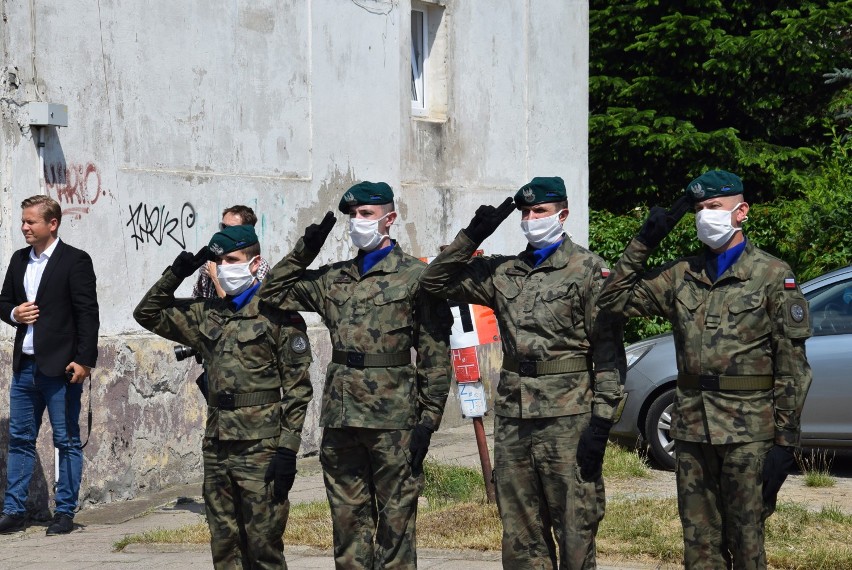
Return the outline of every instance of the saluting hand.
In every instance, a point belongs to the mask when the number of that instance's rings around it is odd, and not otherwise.
[[[479,244],[492,234],[507,217],[516,209],[511,197],[505,200],[499,207],[495,207],[488,205],[482,205],[476,210],[475,215],[469,225],[462,231],[474,242]]]
[[[329,210],[325,215],[322,221],[318,224],[311,224],[306,229],[303,237],[303,241],[306,247],[313,252],[318,253],[321,249],[329,234],[333,228],[336,221],[335,215]]]
[[[213,255],[210,249],[205,245],[194,256],[190,253],[184,250],[178,255],[170,268],[173,274],[180,279],[185,279],[191,275],[208,261],[212,259]]]
[[[639,241],[652,248],[656,247],[677,224],[680,220],[692,206],[693,202],[691,198],[687,196],[682,196],[667,210],[661,207],[657,206],[652,207],[647,218],[637,236]]]
[[[27,301],[14,308],[13,312],[14,320],[21,324],[31,325],[35,323],[39,315],[39,310],[34,301]]]

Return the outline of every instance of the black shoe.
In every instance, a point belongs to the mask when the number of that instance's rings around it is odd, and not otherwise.
[[[54,516],[53,521],[48,527],[45,535],[50,536],[70,533],[73,529],[74,526],[72,517],[62,513],[56,513]]]
[[[26,521],[26,515],[4,514],[0,517],[0,534],[8,534],[24,530]]]

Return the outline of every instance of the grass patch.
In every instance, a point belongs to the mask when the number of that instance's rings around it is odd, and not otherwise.
[[[425,461],[424,466],[425,483],[422,494],[428,501],[431,508],[452,503],[486,502],[486,495],[485,486],[481,470],[453,465],[442,464],[432,461]]]
[[[646,478],[650,477],[650,469],[646,459],[634,451],[614,443],[608,442],[603,465],[603,475],[604,479],[613,479]]]
[[[797,451],[795,457],[803,475],[804,484],[809,487],[833,487],[835,484],[835,480],[831,473],[831,467],[835,456],[834,452],[830,452],[825,450],[813,450],[805,452]]]
[[[502,527],[496,506],[486,504],[484,484],[479,470],[427,462],[425,466],[426,481],[423,495],[428,499],[428,504],[422,505],[418,514],[418,545],[425,548],[489,550],[500,550]],[[852,515],[844,514],[836,504],[814,513],[799,503],[782,502],[766,524],[766,547],[768,564],[774,569],[795,570],[803,569],[852,570],[852,548],[848,544],[848,537],[852,535]],[[682,533],[675,498],[609,499],[597,539],[598,555],[604,558],[633,561],[665,567],[681,565],[683,552]],[[292,504],[285,535],[285,544],[299,544],[324,549],[332,548],[332,524],[327,502]],[[141,534],[128,536],[113,545],[117,551],[132,543],[209,543],[207,524],[200,523],[173,530],[154,529]],[[647,466],[635,453],[610,445],[604,469],[605,477],[630,477],[629,473],[637,472],[636,477],[648,476]]]
[[[120,551],[130,544],[208,544],[210,540],[210,535],[206,523],[197,523],[173,529],[154,528],[139,534],[128,535],[113,544],[113,551]]]

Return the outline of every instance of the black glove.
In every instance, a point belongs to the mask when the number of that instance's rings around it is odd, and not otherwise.
[[[795,464],[794,448],[775,444],[770,450],[764,462],[762,477],[763,481],[762,493],[764,504],[768,507],[770,511],[774,511],[777,499],[777,495],[786,479],[789,472],[791,471]]]
[[[264,479],[265,483],[274,482],[273,495],[275,502],[285,502],[288,498],[288,494],[294,483],[296,472],[296,452],[287,448],[279,447],[274,455],[270,464],[267,469]]]
[[[576,460],[580,470],[581,478],[585,481],[590,482],[595,481],[601,477],[603,460],[610,430],[613,425],[611,421],[603,419],[593,415],[588,426],[583,432],[578,443]]]
[[[652,207],[647,218],[637,236],[637,239],[649,247],[653,248],[657,246],[674,227],[692,206],[693,202],[691,198],[687,196],[683,196],[675,202],[669,210],[666,210],[661,207],[657,206]]]
[[[306,247],[313,252],[319,252],[336,222],[336,216],[330,211],[328,211],[322,221],[318,224],[311,224],[306,229],[303,237],[303,241]]]
[[[476,210],[475,215],[467,228],[462,231],[475,243],[480,244],[495,231],[500,224],[516,209],[512,198],[507,198],[500,206],[495,207],[488,205],[482,205]]]
[[[411,464],[413,475],[419,477],[423,471],[423,463],[427,454],[433,430],[423,424],[417,424],[413,430],[409,449],[412,457]]]
[[[203,265],[208,261],[213,259],[212,253],[208,247],[204,245],[194,256],[186,251],[182,251],[176,258],[170,268],[173,274],[180,279],[184,279],[190,276]]]

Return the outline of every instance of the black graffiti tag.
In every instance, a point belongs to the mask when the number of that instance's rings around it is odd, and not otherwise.
[[[156,207],[150,207],[146,204],[140,202],[135,208],[129,205],[130,219],[126,225],[132,227],[133,232],[130,237],[135,241],[136,251],[143,244],[152,242],[161,246],[167,236],[185,250],[185,230],[194,226],[196,219],[196,215],[193,205],[187,202],[182,205],[179,216],[175,216],[163,205]]]

